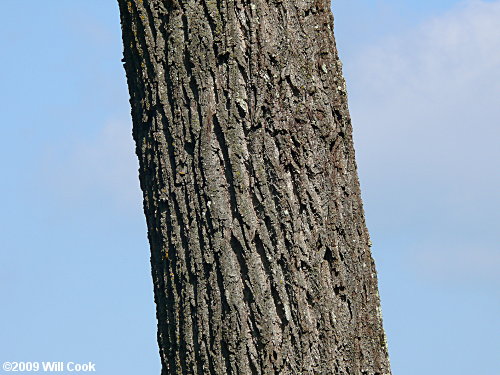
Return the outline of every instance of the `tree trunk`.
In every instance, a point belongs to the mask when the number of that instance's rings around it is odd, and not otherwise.
[[[333,17],[327,0],[119,0],[124,46],[124,59],[131,99],[133,129],[150,244],[162,374],[350,374],[381,375],[390,373],[385,335],[382,326],[376,274],[360,196],[345,85],[333,35]]]

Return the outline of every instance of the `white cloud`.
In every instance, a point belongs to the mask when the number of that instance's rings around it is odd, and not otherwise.
[[[430,243],[448,243],[448,248],[434,245],[432,251],[422,250],[422,257],[429,260],[450,259],[450,249],[461,248],[448,265],[456,270],[446,274],[459,272],[470,254],[477,253],[478,260],[472,268],[472,273],[481,278],[482,271],[491,269],[491,264],[498,264],[499,245],[500,179],[497,168],[500,157],[500,29],[500,1],[465,1],[447,13],[429,20],[412,31],[381,40],[358,52],[354,59],[345,64],[355,136],[355,142],[368,218],[382,228],[389,225],[403,237],[416,236],[411,242],[420,244],[419,249],[428,249]],[[421,262],[431,271],[444,268],[434,266],[436,261]]]
[[[368,131],[379,137],[386,137],[389,130],[399,132],[403,130],[422,135],[423,131],[432,128],[433,132],[443,129],[449,134],[448,130],[462,130],[469,125],[491,128],[493,120],[498,122],[500,111],[497,102],[500,88],[500,1],[492,2],[472,1],[465,3],[441,17],[430,20],[411,33],[385,39],[360,52],[348,72],[351,95],[358,99],[353,109],[360,133]],[[486,124],[465,124],[477,118]],[[368,124],[385,125],[375,127]]]

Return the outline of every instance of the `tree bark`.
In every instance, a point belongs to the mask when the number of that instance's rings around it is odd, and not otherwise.
[[[387,347],[382,326],[376,274],[360,196],[344,80],[334,40],[333,19],[328,0],[119,0],[124,46],[124,59],[132,107],[133,129],[150,244],[162,374],[390,374]]]

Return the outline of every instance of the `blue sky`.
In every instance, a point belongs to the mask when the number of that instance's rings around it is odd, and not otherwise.
[[[347,82],[364,203],[379,275],[381,298],[394,375],[491,375],[499,372],[500,324],[499,177],[500,71],[500,1],[453,1],[339,0],[333,2],[336,36]],[[4,18],[0,24],[0,78],[4,88],[0,93],[3,141],[1,152],[0,275],[0,361],[94,361],[99,374],[159,374],[154,307],[149,266],[149,254],[132,140],[127,90],[122,66],[118,9],[114,1],[2,1]]]

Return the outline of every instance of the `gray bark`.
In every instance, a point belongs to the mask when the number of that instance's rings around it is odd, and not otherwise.
[[[391,374],[381,317],[376,274],[360,196],[345,85],[334,40],[333,19],[328,0],[119,0],[124,46],[124,59],[131,100],[133,131],[140,168],[139,173],[148,228],[157,315],[162,374]]]

